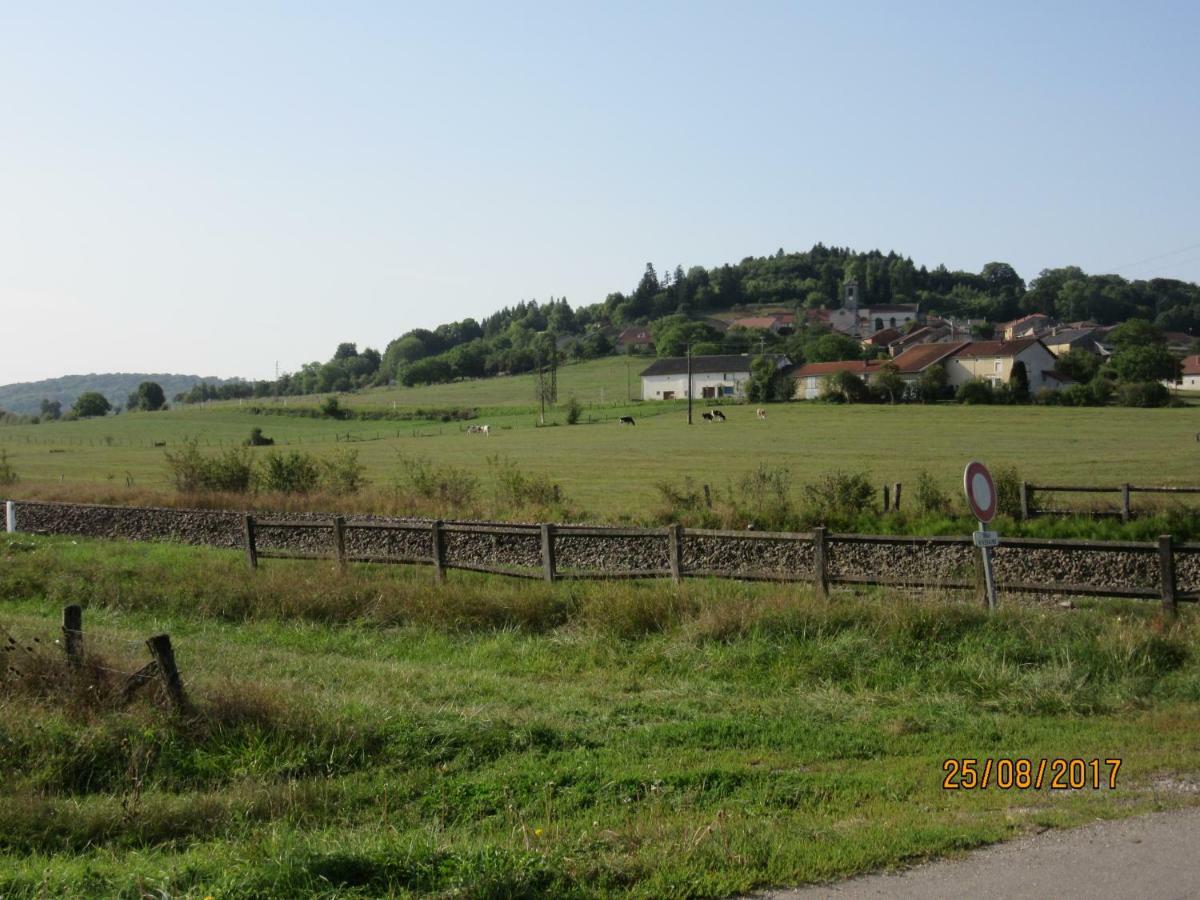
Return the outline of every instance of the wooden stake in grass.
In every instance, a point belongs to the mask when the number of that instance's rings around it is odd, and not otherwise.
[[[1161,592],[1164,614],[1169,620],[1174,620],[1177,616],[1176,579],[1171,535],[1161,535],[1158,540]]]
[[[551,582],[555,580],[555,556],[553,539],[555,525],[548,523],[542,523],[540,527],[543,570],[544,581]]]
[[[345,540],[345,517],[338,516],[333,519],[333,525],[334,547],[337,561],[340,569],[345,572],[347,563],[346,559]]]
[[[152,637],[146,642],[157,666],[158,674],[170,701],[175,710],[180,711],[187,709],[188,704],[176,663],[169,636],[164,633]]]
[[[901,500],[902,483],[896,482],[893,486],[893,508],[896,512],[900,510]]]
[[[445,577],[444,554],[443,523],[440,519],[432,522],[431,533],[431,558],[435,571],[435,578],[439,581],[444,581]]]
[[[78,605],[69,605],[63,608],[62,619],[63,644],[69,665],[73,668],[77,668],[81,662],[83,645],[82,622],[82,608]]]
[[[682,534],[682,526],[676,523],[668,526],[668,547],[669,567],[672,581],[677,584],[681,582],[682,566],[681,554]]]
[[[829,596],[827,531],[825,527],[820,526],[813,529],[813,549],[814,587],[819,597],[825,598]]]
[[[256,537],[255,520],[253,516],[247,515],[244,518],[244,542],[247,564],[250,569],[257,569],[258,561],[256,543]]]

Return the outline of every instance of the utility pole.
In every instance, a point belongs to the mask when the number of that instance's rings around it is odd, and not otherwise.
[[[630,362],[628,356],[626,360],[627,376],[627,400],[632,401],[631,383]]]
[[[687,349],[687,389],[688,411],[688,424],[693,425],[692,374],[692,357],[690,342],[686,345]]]

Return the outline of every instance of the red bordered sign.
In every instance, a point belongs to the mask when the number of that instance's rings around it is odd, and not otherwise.
[[[997,498],[993,480],[987,467],[981,462],[973,461],[967,464],[964,473],[964,488],[969,507],[980,522],[990,522],[996,516]]]

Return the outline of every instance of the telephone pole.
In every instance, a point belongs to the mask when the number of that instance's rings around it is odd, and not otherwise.
[[[690,342],[686,345],[687,349],[687,389],[688,411],[688,425],[693,424],[692,375],[692,357]]]

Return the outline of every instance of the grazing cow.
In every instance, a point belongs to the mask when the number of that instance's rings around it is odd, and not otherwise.
[[[619,423],[623,425],[636,425],[635,419],[631,416],[621,416],[619,419]]]
[[[715,421],[719,421],[723,422],[726,421],[726,416],[719,410],[712,410],[712,416]]]
[[[490,437],[490,425],[483,425],[479,426],[479,431],[486,437]]]
[[[710,422],[714,421],[713,413],[709,412],[703,412],[702,415],[703,420]]]
[[[767,416],[765,408],[756,408],[756,414],[757,418],[765,420]]]
[[[468,426],[466,430],[468,434],[475,434],[481,432],[481,426],[472,424]]]

